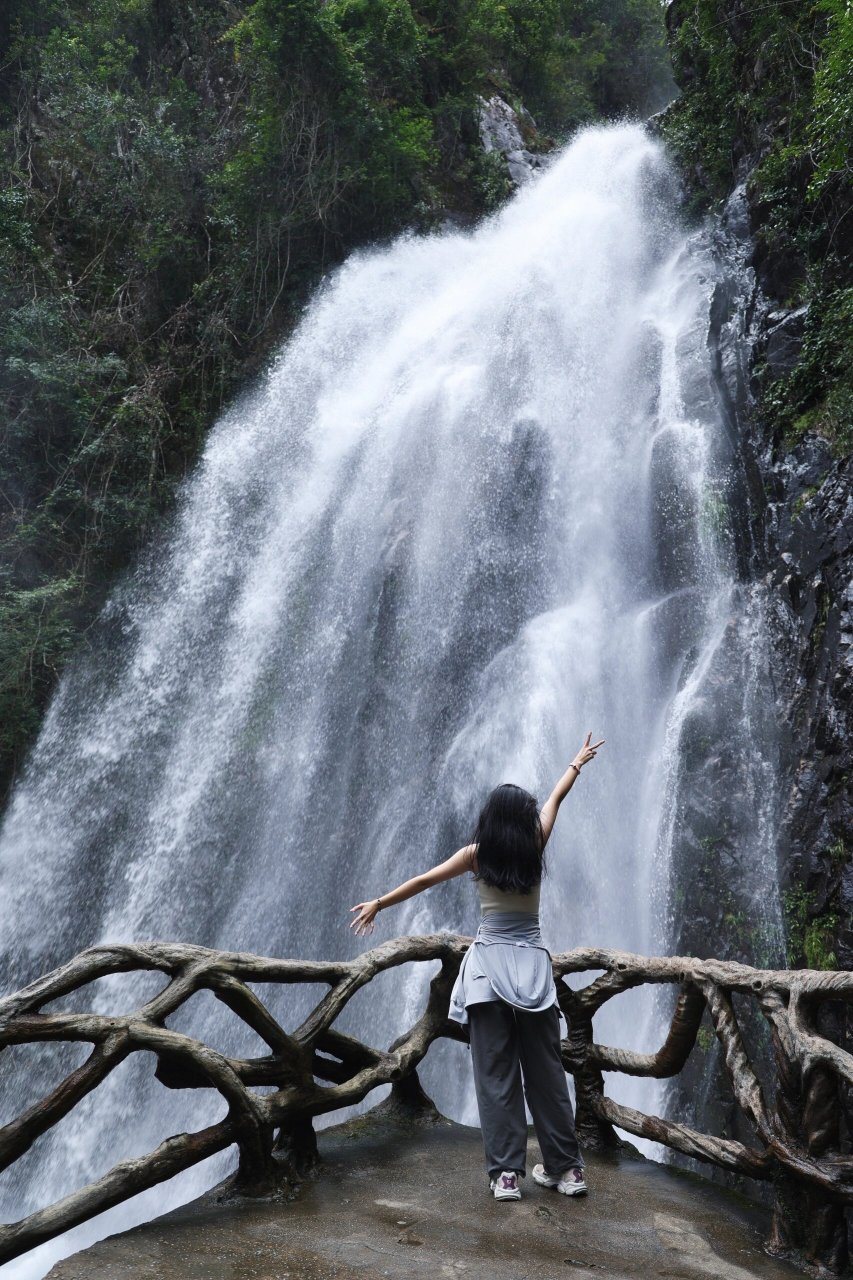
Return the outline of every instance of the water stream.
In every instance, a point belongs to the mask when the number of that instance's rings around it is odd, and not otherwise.
[[[170,528],[111,599],[93,646],[64,677],[1,833],[3,979],[15,987],[95,941],[165,938],[278,955],[343,957],[369,945],[348,933],[349,907],[440,861],[467,840],[482,797],[498,781],[515,780],[543,797],[590,731],[607,742],[568,797],[552,838],[542,911],[543,935],[553,951],[590,943],[649,953],[665,949],[673,924],[672,866],[687,773],[680,767],[683,727],[704,701],[729,698],[746,744],[742,836],[751,872],[738,891],[778,930],[773,852],[772,725],[754,715],[766,699],[766,649],[758,600],[737,577],[725,513],[736,459],[715,402],[706,339],[713,268],[701,238],[681,228],[674,180],[661,147],[636,125],[583,130],[503,211],[474,230],[410,237],[352,256],[323,286],[264,377],[216,423]],[[124,1066],[7,1177],[3,1217],[17,1217],[181,1128],[200,1127],[222,1111],[201,1093],[167,1094],[142,1055]],[[16,1277],[41,1277],[56,1256],[188,1198],[224,1175],[230,1154],[141,1197],[8,1268]],[[355,998],[342,1027],[384,1046],[419,1014],[432,967],[386,975]],[[459,879],[382,915],[375,938],[442,929],[474,932],[477,910],[473,885]],[[421,1077],[441,1110],[476,1123],[469,1057],[460,1044],[432,1049]],[[84,1050],[51,1055],[42,1047],[7,1051],[4,1109],[8,1119]],[[596,1030],[602,1041],[649,1050],[660,1036],[661,1011],[650,994],[634,992],[609,1006]],[[231,1016],[200,996],[172,1025],[196,1029],[227,1050],[254,1050]],[[132,1003],[153,983],[105,981],[75,1003],[105,1010]],[[612,1080],[613,1096],[654,1111],[662,1097],[653,1083]],[[263,993],[291,1027],[320,992]]]

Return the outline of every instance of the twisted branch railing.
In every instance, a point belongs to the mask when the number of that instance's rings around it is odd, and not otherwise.
[[[470,939],[446,934],[392,940],[348,962],[281,960],[166,943],[94,947],[0,1003],[0,1051],[11,1045],[46,1041],[90,1043],[92,1054],[44,1097],[0,1130],[0,1172],[9,1167],[129,1056],[140,1049],[156,1055],[155,1077],[168,1088],[215,1088],[228,1106],[224,1119],[200,1131],[172,1136],[145,1157],[122,1161],[100,1179],[15,1223],[0,1226],[0,1264],[234,1144],[239,1152],[233,1190],[262,1195],[303,1172],[317,1155],[311,1119],[361,1101],[375,1087],[392,1084],[392,1100],[408,1107],[430,1107],[415,1070],[436,1037],[466,1040],[467,1030],[447,1018],[450,991]],[[599,970],[604,973],[578,992],[558,980],[559,1002],[570,1024],[562,1059],[575,1080],[578,1131],[588,1148],[618,1146],[613,1127],[659,1142],[690,1157],[776,1184],[776,1204],[768,1250],[801,1254],[816,1273],[839,1274],[847,1263],[845,1210],[853,1201],[853,1157],[840,1151],[840,1090],[853,1085],[853,1056],[817,1032],[817,1014],[823,1000],[853,1000],[853,973],[754,969],[740,964],[682,957],[648,958],[610,950],[579,949],[553,957],[554,977]],[[735,1099],[754,1133],[752,1145],[712,1135],[617,1104],[604,1093],[604,1071],[667,1079],[682,1070],[693,1048],[706,1009],[717,1034]],[[406,963],[439,960],[441,965],[430,986],[425,1012],[387,1051],[366,1045],[332,1026],[349,1000],[379,973]],[[656,1054],[643,1054],[594,1043],[593,1016],[612,997],[645,983],[679,985],[679,995],[666,1039]],[[166,1019],[201,990],[208,990],[260,1037],[270,1052],[253,1058],[232,1058],[166,1025]],[[42,1007],[108,974],[159,970],[168,979],[156,996],[129,1014],[41,1013]],[[754,999],[771,1028],[777,1079],[771,1108],[747,1051],[731,998],[736,992]],[[285,1030],[248,984],[328,983],[329,989],[296,1031]]]

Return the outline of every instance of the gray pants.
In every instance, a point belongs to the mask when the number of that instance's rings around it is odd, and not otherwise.
[[[490,1177],[497,1177],[502,1170],[515,1171],[524,1177],[528,1134],[524,1101],[526,1096],[547,1174],[559,1176],[572,1167],[585,1167],[576,1138],[573,1110],[560,1054],[560,1024],[557,1004],[537,1013],[522,1011],[500,999],[468,1005],[469,1036],[475,1085],[487,1167]]]

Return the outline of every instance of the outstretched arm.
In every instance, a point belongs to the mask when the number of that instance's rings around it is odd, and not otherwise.
[[[556,784],[540,813],[540,821],[543,838],[543,848],[547,843],[554,825],[560,806],[574,783],[583,765],[594,757],[598,748],[605,742],[604,738],[590,747],[591,730],[573,761]]]
[[[350,911],[358,911],[359,915],[351,922],[350,927],[359,935],[373,931],[375,917],[379,910],[406,900],[434,885],[455,877],[473,869],[474,845],[468,845],[460,849],[449,858],[426,872],[411,878],[380,898],[357,904]]]

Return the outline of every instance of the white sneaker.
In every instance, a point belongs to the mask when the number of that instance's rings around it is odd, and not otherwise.
[[[532,1171],[533,1179],[540,1185],[557,1189],[560,1193],[572,1196],[586,1195],[588,1189],[584,1176],[583,1168],[578,1167],[571,1168],[559,1178],[546,1173],[542,1164],[536,1164]]]
[[[489,1184],[496,1200],[521,1200],[521,1195],[518,1174],[513,1171],[504,1171],[495,1179],[491,1179]]]

